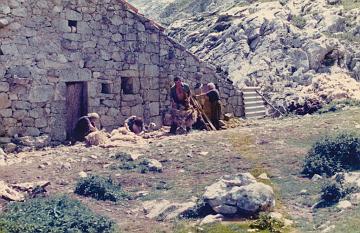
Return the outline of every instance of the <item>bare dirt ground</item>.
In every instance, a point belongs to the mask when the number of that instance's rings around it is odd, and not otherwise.
[[[360,109],[351,109],[337,113],[280,119],[268,119],[249,121],[247,125],[231,129],[214,132],[194,132],[188,135],[166,137],[161,139],[148,139],[141,143],[127,143],[116,148],[86,147],[81,144],[69,147],[61,146],[54,148],[47,148],[40,151],[26,152],[13,155],[9,155],[9,165],[0,168],[0,179],[10,183],[17,183],[44,180],[50,181],[51,185],[47,187],[49,195],[67,194],[80,200],[96,212],[107,216],[116,221],[124,232],[142,232],[146,233],[163,232],[173,232],[174,222],[158,222],[145,217],[142,207],[142,202],[146,200],[163,199],[172,201],[185,202],[202,195],[206,186],[214,182],[223,175],[244,172],[250,172],[256,176],[265,171],[269,176],[276,191],[278,201],[276,209],[295,221],[294,232],[318,232],[317,227],[329,220],[336,220],[338,230],[345,224],[349,224],[349,218],[335,210],[329,209],[318,211],[312,211],[311,206],[317,201],[320,185],[300,175],[303,159],[314,140],[324,135],[342,131],[359,131],[360,125]],[[117,203],[98,201],[93,199],[76,196],[73,192],[81,171],[91,174],[110,176],[135,197],[138,191],[147,191],[149,195],[128,201]],[[142,174],[134,170],[124,170],[113,168],[119,162],[111,157],[118,152],[125,152],[159,160],[164,168],[162,173],[148,173]],[[360,213],[356,206],[346,212],[346,216],[356,216]],[[307,189],[307,195],[300,195],[302,189]],[[0,208],[4,207],[6,201],[0,201]],[[350,222],[358,225],[360,220],[354,220]]]

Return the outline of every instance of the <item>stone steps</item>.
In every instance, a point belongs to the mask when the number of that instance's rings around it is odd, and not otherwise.
[[[260,118],[265,116],[266,114],[266,109],[262,97],[255,91],[259,91],[261,89],[258,87],[247,87],[242,89],[243,95],[245,113],[245,117],[248,118]]]

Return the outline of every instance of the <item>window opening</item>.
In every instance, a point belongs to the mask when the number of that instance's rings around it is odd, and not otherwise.
[[[125,94],[134,94],[133,86],[133,82],[132,78],[126,77],[122,77],[121,80],[121,89],[124,95]]]
[[[68,20],[68,25],[70,28],[72,33],[76,33],[77,31],[77,21],[73,20]]]
[[[101,86],[101,93],[106,94],[111,94],[111,90],[110,85],[109,83],[102,83]]]

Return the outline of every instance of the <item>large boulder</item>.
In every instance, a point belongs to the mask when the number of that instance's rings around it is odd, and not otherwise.
[[[207,187],[205,192],[203,198],[212,208],[216,212],[220,214],[227,215],[239,214],[248,215],[253,215],[258,213],[261,211],[269,211],[275,207],[275,196],[272,187],[256,181],[256,179],[249,173],[242,173],[235,176],[224,176],[217,182]]]

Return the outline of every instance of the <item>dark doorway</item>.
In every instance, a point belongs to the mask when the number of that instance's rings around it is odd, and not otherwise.
[[[88,112],[88,108],[87,87],[87,83],[85,82],[70,82],[66,83],[66,112],[67,110],[66,119],[67,123],[66,130],[67,139],[71,139],[72,133],[78,119],[82,116],[86,115]]]

